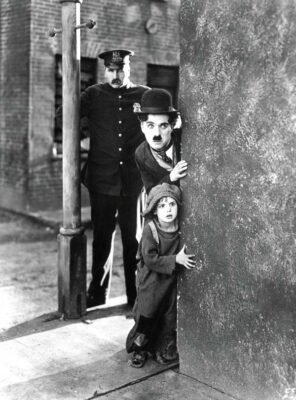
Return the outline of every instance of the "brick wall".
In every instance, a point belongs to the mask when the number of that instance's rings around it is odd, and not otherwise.
[[[0,149],[1,147],[0,168],[1,204],[8,207],[14,202],[19,207],[26,207],[26,201],[28,170],[28,109],[29,67],[30,43],[29,39],[30,35],[30,0],[24,0],[20,2],[17,0],[2,0],[0,6],[0,13],[1,17],[0,26],[0,68],[1,72],[0,79]]]
[[[53,142],[55,106],[55,54],[60,51],[56,46],[56,42],[48,36],[48,31],[54,27],[61,27],[61,6],[58,0],[31,0],[32,6],[31,43],[32,48],[30,73],[31,91],[30,95],[31,103],[30,117],[31,121],[29,134],[30,152],[29,187],[30,205],[33,210],[39,209],[62,208],[62,196],[61,159],[53,159],[52,150]]]
[[[15,169],[19,166],[17,182],[22,184],[26,207],[32,211],[53,208],[61,208],[62,202],[61,159],[55,159],[52,154],[54,131],[55,83],[55,54],[62,54],[61,35],[49,39],[48,32],[52,27],[61,28],[61,5],[58,0],[28,0],[20,2],[16,0],[3,0],[1,4],[1,18],[8,26],[7,11],[18,5],[17,12],[13,12],[13,17],[19,26],[21,20],[25,31],[17,35],[13,34],[13,29],[6,28],[10,33],[10,46],[1,38],[1,53],[12,61],[2,73],[1,78],[7,82],[6,90],[11,90],[8,81],[12,80],[17,83],[14,92],[14,108],[7,100],[1,101],[0,112],[6,115],[5,122],[1,122],[1,141],[7,142],[6,135],[10,138],[6,146],[5,155],[1,154],[1,164],[6,166],[5,172],[0,175],[0,184],[9,183],[11,170],[7,171],[7,165],[13,163]],[[147,64],[172,65],[179,65],[179,47],[178,24],[179,0],[174,0],[162,3],[145,0],[118,0],[110,2],[109,0],[87,0],[81,6],[81,22],[92,19],[97,23],[93,30],[81,29],[81,57],[96,58],[98,53],[108,48],[121,47],[129,48],[135,51],[132,64],[132,82],[146,84]],[[150,36],[145,30],[145,22],[150,18],[157,23],[157,32]],[[0,204],[17,208],[23,207],[25,203],[5,202],[0,198]],[[98,81],[102,81],[104,69],[100,60],[98,66]],[[14,122],[17,117],[22,123],[22,135]],[[10,75],[13,69],[18,71],[19,81]],[[14,183],[9,190],[12,194],[16,193],[17,187]],[[22,61],[14,65],[15,52]],[[12,112],[12,123],[8,126],[6,122]],[[86,194],[83,190],[83,203],[88,202]],[[27,46],[22,45],[25,37],[27,38]],[[22,107],[24,115],[17,108]],[[17,134],[17,140],[11,140]]]

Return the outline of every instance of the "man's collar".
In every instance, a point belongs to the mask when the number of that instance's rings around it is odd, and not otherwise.
[[[168,151],[168,149],[170,149],[173,144],[172,138],[171,140],[167,145],[162,148],[158,150],[150,148],[157,153],[162,153]]]
[[[127,85],[124,86],[125,89],[130,89],[133,85],[131,81],[130,80],[127,84]]]

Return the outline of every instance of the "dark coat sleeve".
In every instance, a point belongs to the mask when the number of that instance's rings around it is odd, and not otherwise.
[[[81,93],[80,100],[80,118],[86,117],[88,116],[88,112],[90,108],[89,105],[91,101],[91,91],[87,89]]]
[[[80,100],[80,139],[83,139],[89,136],[88,132],[86,135],[86,133],[88,124],[87,123],[87,111],[89,107],[90,96],[86,89],[81,95]],[[62,130],[63,120],[63,108],[61,104],[56,110],[55,114],[56,126],[60,129]]]

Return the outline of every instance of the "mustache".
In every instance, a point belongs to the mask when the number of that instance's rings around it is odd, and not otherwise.
[[[161,141],[162,139],[160,135],[156,136],[154,136],[153,139],[153,141]]]
[[[116,78],[117,79],[113,79],[111,83],[114,84],[120,84],[121,82],[121,80]]]

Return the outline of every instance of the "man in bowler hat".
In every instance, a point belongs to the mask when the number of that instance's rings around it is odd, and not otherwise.
[[[135,150],[143,140],[139,120],[133,111],[135,103],[139,103],[143,93],[150,88],[133,84],[130,80],[130,57],[134,55],[133,51],[122,49],[101,52],[98,57],[104,61],[106,82],[88,87],[81,96],[81,117],[87,117],[90,135],[90,142],[86,175],[84,180],[89,191],[93,229],[93,245],[92,278],[87,293],[87,307],[91,307],[105,303],[110,281],[110,273],[104,270],[112,245],[112,241],[117,219],[121,230],[123,250],[123,260],[127,300],[129,305],[133,306],[136,295],[135,279],[137,246],[136,229],[137,201],[142,185],[140,175],[134,160]]]
[[[163,89],[151,89],[143,94],[140,104],[135,107],[135,111],[141,123],[141,128],[146,140],[137,147],[135,154],[135,158],[147,195],[152,187],[165,182],[171,184],[179,185],[179,181],[187,175],[188,163],[184,160],[180,160],[180,139],[174,135],[174,129],[179,118],[177,110],[173,108],[171,94],[167,91]]]

